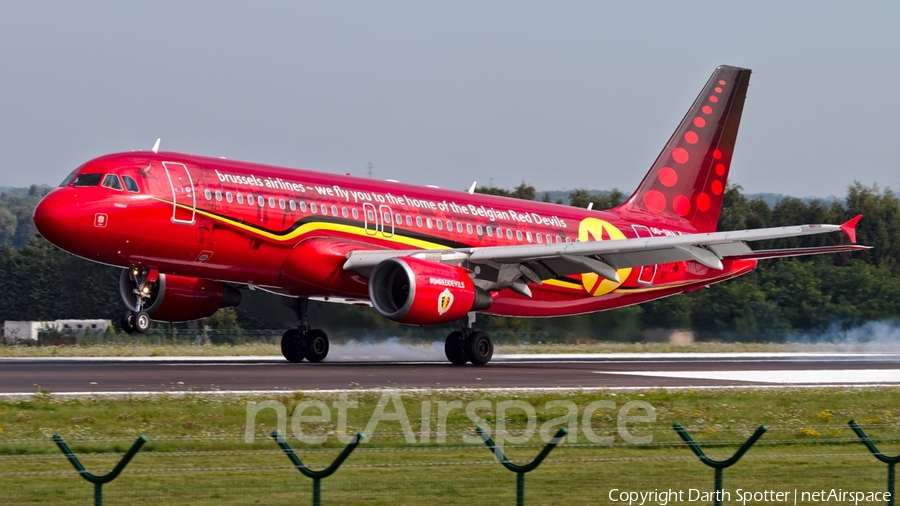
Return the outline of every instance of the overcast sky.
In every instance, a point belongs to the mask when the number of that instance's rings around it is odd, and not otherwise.
[[[541,190],[617,187],[629,193],[637,185],[715,67],[724,63],[753,69],[730,179],[750,192],[772,192],[803,196],[843,195],[853,181],[900,187],[897,147],[900,94],[900,2],[751,1],[591,2],[458,1],[304,2],[16,2],[0,1],[0,186],[55,184],[82,162],[105,153],[148,148],[161,136],[163,149],[363,176],[370,161],[377,177],[465,190],[473,180],[509,188],[524,180]]]

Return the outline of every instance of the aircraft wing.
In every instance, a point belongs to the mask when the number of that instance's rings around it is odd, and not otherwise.
[[[713,269],[723,269],[722,259],[760,259],[829,253],[868,249],[869,247],[856,244],[815,248],[795,248],[754,251],[746,242],[796,237],[844,231],[855,244],[855,227],[862,216],[860,215],[841,225],[803,225],[786,227],[655,237],[554,244],[483,247],[440,250],[380,251],[351,251],[343,267],[367,276],[380,261],[390,257],[411,256],[444,263],[486,267],[476,278],[488,279],[487,289],[497,289],[505,287],[527,291],[523,281],[541,284],[542,280],[578,273],[593,272],[602,277],[617,282],[621,281],[615,270],[623,268],[692,260]]]

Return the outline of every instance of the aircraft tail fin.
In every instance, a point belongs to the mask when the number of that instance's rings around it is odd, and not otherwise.
[[[633,195],[615,210],[637,220],[643,217],[684,229],[700,232],[712,232],[716,229],[751,71],[747,69],[728,66],[718,66]]]

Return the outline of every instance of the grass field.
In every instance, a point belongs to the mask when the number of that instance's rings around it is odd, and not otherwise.
[[[505,445],[505,450],[516,463],[530,460],[544,446],[539,431],[554,432],[570,409],[577,415],[576,434],[553,451],[545,463],[526,477],[527,504],[607,504],[612,487],[623,491],[682,490],[686,501],[689,490],[710,491],[713,473],[693,456],[670,427],[679,421],[713,458],[727,458],[762,423],[770,429],[736,466],[725,471],[725,487],[737,504],[736,490],[884,490],[886,468],[872,457],[846,425],[851,418],[863,425],[885,454],[900,454],[900,388],[862,389],[743,390],[612,393],[604,391],[521,395],[475,392],[396,393],[414,440],[407,441],[400,421],[380,421],[370,441],[362,443],[335,475],[323,481],[324,504],[509,504],[514,500],[515,476],[497,463],[482,443],[463,440],[472,436],[475,424],[463,407],[479,400],[484,404],[470,413],[498,435],[498,402],[521,401],[536,412],[535,434],[526,441]],[[90,471],[111,469],[140,433],[150,440],[118,480],[106,486],[106,504],[295,504],[309,501],[310,481],[294,469],[267,434],[278,426],[275,409],[260,410],[251,442],[245,442],[248,404],[267,401],[282,404],[290,415],[301,402],[322,401],[332,413],[331,421],[299,425],[306,435],[327,435],[325,444],[304,444],[293,437],[292,419],[285,424],[289,442],[308,465],[319,470],[332,461],[343,446],[337,437],[365,429],[380,404],[387,418],[398,411],[391,395],[368,391],[350,392],[345,399],[357,402],[357,408],[348,408],[346,428],[337,421],[337,396],[298,391],[270,397],[212,396],[60,399],[47,392],[26,400],[0,402],[0,497],[2,504],[85,504],[90,502],[92,487],[80,478],[49,439],[55,431],[61,434]],[[649,403],[624,415],[655,415],[655,420],[629,422],[624,426],[633,436],[653,438],[645,444],[627,443],[618,427],[624,405],[636,401]],[[529,429],[525,410],[516,407],[506,410],[504,435],[521,436]],[[439,424],[441,403],[460,401],[460,407],[446,414],[446,431]],[[613,402],[591,413],[584,410],[597,400]],[[585,432],[586,426],[598,436],[612,439],[595,443]],[[847,504],[840,501],[816,501],[820,504]],[[437,442],[439,433],[446,433],[446,442]],[[313,407],[305,415],[320,413]]]

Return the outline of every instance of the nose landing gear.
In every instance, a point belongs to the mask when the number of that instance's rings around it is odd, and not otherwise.
[[[153,289],[158,277],[158,272],[145,269],[132,268],[129,272],[129,277],[134,283],[133,293],[135,297],[135,302],[134,306],[138,311],[129,310],[123,315],[122,322],[122,327],[125,332],[130,334],[135,332],[140,333],[145,333],[151,328],[151,321],[148,313],[144,311],[144,307],[151,298],[153,294]]]
[[[322,361],[327,355],[329,350],[329,341],[325,332],[320,329],[310,329],[308,321],[308,297],[301,297],[294,299],[289,299],[290,304],[286,304],[293,308],[298,319],[298,328],[287,330],[282,337],[281,346],[282,355],[290,362],[298,363],[304,360],[314,363]]]
[[[445,354],[448,360],[454,365],[463,365],[470,361],[473,365],[480,366],[487,364],[493,356],[493,343],[488,333],[481,331],[477,331],[472,328],[475,320],[475,313],[469,313],[466,327],[459,331],[450,332],[445,342]]]

